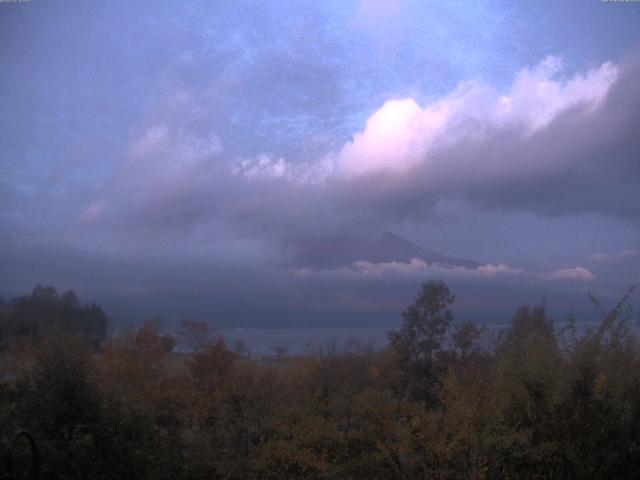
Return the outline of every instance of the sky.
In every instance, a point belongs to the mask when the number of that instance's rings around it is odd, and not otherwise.
[[[544,298],[560,315],[583,308],[588,290],[612,303],[640,278],[640,3],[591,0],[556,2],[358,0],[312,1],[29,1],[0,3],[0,294],[5,298],[28,292],[38,283],[76,290],[83,299],[100,301],[112,317],[131,320],[153,315],[192,316],[226,326],[313,325],[345,326],[395,321],[425,279],[443,279],[453,287],[462,315],[486,318]],[[477,269],[438,264],[422,258],[365,257],[369,240],[386,233],[446,256],[477,261]],[[347,238],[351,249],[342,263],[326,262],[322,252],[343,249]]]

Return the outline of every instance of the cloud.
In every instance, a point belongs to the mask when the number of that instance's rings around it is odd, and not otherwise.
[[[102,216],[104,212],[105,206],[105,201],[93,201],[86,206],[79,216],[79,220],[83,223],[93,223],[99,221]]]
[[[389,100],[370,116],[363,129],[330,154],[307,158],[293,158],[267,153],[246,157],[233,154],[234,149],[222,144],[219,135],[203,126],[194,96],[182,90],[165,98],[169,105],[157,107],[164,114],[153,117],[132,139],[110,182],[98,196],[88,199],[77,217],[87,224],[106,227],[125,237],[143,231],[151,241],[160,241],[163,234],[201,235],[204,240],[208,234],[230,238],[259,238],[277,245],[288,234],[350,230],[354,228],[375,231],[396,223],[423,220],[440,200],[460,198],[475,207],[533,212],[548,215],[574,214],[587,212],[630,217],[640,216],[640,207],[629,200],[637,189],[640,173],[634,152],[640,147],[637,137],[639,59],[618,65],[608,62],[584,72],[563,76],[561,59],[549,56],[536,65],[519,70],[510,86],[500,89],[480,80],[464,81],[450,93],[422,105],[413,98]],[[477,273],[488,276],[502,274],[498,264]],[[392,267],[369,266],[370,274]],[[583,272],[574,278],[588,278]]]
[[[413,258],[408,262],[372,262],[363,260],[352,262],[348,265],[332,268],[313,269],[306,267],[291,270],[294,275],[305,277],[316,276],[372,278],[405,276],[423,278],[432,276],[456,279],[479,280],[486,280],[500,278],[518,278],[528,280],[583,282],[590,282],[596,279],[595,275],[584,267],[565,268],[546,272],[530,272],[522,268],[518,268],[503,264],[488,264],[475,268],[469,268],[433,263],[428,263],[418,258]]]
[[[479,275],[485,277],[494,277],[501,274],[519,274],[526,273],[524,269],[517,268],[513,268],[503,264],[494,265],[488,264],[483,266],[476,269]]]
[[[142,168],[146,174],[157,173],[170,176],[193,167],[198,168],[200,164],[222,153],[224,149],[220,140],[215,134],[198,135],[181,128],[172,128],[163,124],[149,126],[131,145],[125,160],[127,167],[131,169]]]
[[[460,197],[481,207],[526,211],[551,215],[598,213],[626,217],[640,215],[640,207],[628,200],[637,189],[640,170],[633,154],[640,146],[640,142],[632,132],[640,126],[636,113],[640,107],[634,99],[639,97],[637,79],[640,75],[640,57],[621,65],[606,62],[583,73],[562,77],[562,60],[549,56],[535,66],[522,69],[508,88],[502,90],[479,80],[464,81],[450,93],[421,106],[414,98],[389,100],[370,116],[363,129],[336,151],[320,158],[295,161],[288,159],[254,161],[249,168],[245,163],[232,167],[236,173],[249,169],[251,177],[273,178],[275,173],[286,171],[289,182],[305,190],[314,189],[329,207],[356,212],[361,216],[395,221],[420,217],[441,198]]]
[[[382,170],[402,171],[415,164],[426,151],[436,135],[441,132],[449,116],[446,106],[437,106],[423,110],[413,99],[388,101],[368,119],[364,131],[354,135],[353,140],[344,145],[341,150],[333,159],[335,171],[342,175],[359,175]]]
[[[424,271],[427,267],[427,263],[420,259],[416,258],[412,258],[408,263],[402,262],[388,262],[374,263],[366,261],[357,261],[352,263],[351,267],[359,274],[365,277],[370,276],[381,276],[387,273],[392,273],[411,274],[417,272]]]
[[[323,165],[327,177],[331,175],[349,178],[380,172],[405,173],[416,167],[425,167],[425,174],[436,173],[441,167],[452,168],[451,162],[468,160],[452,157],[444,167],[432,159],[440,151],[446,151],[461,143],[481,144],[504,131],[527,142],[532,135],[548,126],[563,113],[576,109],[576,113],[587,115],[594,114],[619,76],[619,68],[608,61],[597,68],[569,78],[558,78],[562,68],[561,58],[549,56],[533,67],[521,69],[510,88],[502,93],[487,83],[476,80],[463,81],[454,91],[422,107],[412,98],[389,100],[369,117],[363,131],[355,133],[352,139],[343,145],[339,151],[315,162]],[[494,168],[490,158],[475,157],[477,168],[484,166]],[[310,161],[299,169],[298,176],[305,176],[305,171],[315,167]],[[514,157],[504,161],[514,163],[519,160]]]
[[[90,29],[68,27],[86,25],[86,11],[72,7],[29,9],[30,16],[12,24],[8,36],[29,39],[0,60],[4,68],[3,151],[0,160],[0,249],[11,263],[2,279],[9,290],[40,281],[77,286],[110,282],[122,290],[128,281],[150,288],[217,291],[249,301],[289,303],[301,276],[288,274],[293,266],[332,267],[341,271],[307,271],[308,293],[303,301],[329,305],[327,292],[356,292],[355,298],[384,298],[393,283],[396,294],[409,296],[418,282],[432,275],[481,287],[500,283],[500,296],[513,284],[569,290],[590,276],[572,268],[553,273],[555,268],[582,265],[586,253],[636,247],[628,240],[637,236],[640,137],[640,64],[636,51],[626,59],[616,56],[636,33],[628,22],[614,34],[607,18],[592,10],[589,42],[572,46],[564,30],[532,28],[530,12],[481,3],[467,6],[386,0],[362,0],[353,4],[289,2],[286,8],[271,2],[171,2],[157,8],[110,6]],[[346,255],[347,261],[321,262],[342,256],[292,248],[297,239],[326,240],[320,247],[341,248],[332,238],[387,230],[444,254],[490,263],[476,269],[451,269],[425,262],[415,249],[405,256]],[[596,286],[637,277],[636,261],[627,256],[587,263]],[[557,56],[544,57],[549,45],[571,55],[565,63]],[[321,293],[322,275],[330,276]],[[5,246],[9,240],[25,250]],[[48,263],[41,257],[50,248]]]
[[[474,80],[463,82],[452,92],[444,97],[422,107],[412,98],[388,101],[368,119],[364,130],[356,134],[333,159],[337,173],[349,175],[360,175],[381,170],[404,171],[420,163],[428,164],[432,152],[449,146],[467,136],[470,121],[478,130],[514,129],[513,134],[528,136],[547,126],[562,113],[574,108],[581,108],[587,113],[593,113],[602,102],[618,75],[618,68],[608,62],[583,74],[577,74],[569,79],[556,78],[563,67],[560,58],[549,56],[532,68],[525,68],[519,72],[512,86],[505,92],[500,92],[489,84]]]
[[[574,281],[589,282],[595,280],[595,275],[586,268],[578,266],[574,268],[567,268],[555,270],[553,271],[540,273],[535,275],[538,278],[544,280],[561,280]]]
[[[290,165],[282,158],[274,160],[266,154],[262,154],[252,159],[239,161],[232,169],[233,174],[242,176],[250,179],[261,178],[282,178],[288,176]]]
[[[593,261],[600,262],[605,262],[633,258],[640,257],[640,251],[636,250],[629,249],[611,253],[596,253],[589,255],[589,259]]]
[[[558,115],[572,108],[580,106],[584,107],[588,113],[594,113],[605,98],[611,86],[618,79],[618,67],[609,62],[602,64],[599,68],[590,70],[584,75],[578,74],[568,79],[555,79],[562,70],[562,59],[550,55],[533,68],[525,68],[518,74],[514,83],[507,94],[493,100],[492,120],[497,124],[522,123],[530,134],[549,125]]]
[[[135,158],[143,158],[158,152],[168,140],[169,128],[165,125],[152,125],[144,131],[140,137],[130,146],[130,155]]]

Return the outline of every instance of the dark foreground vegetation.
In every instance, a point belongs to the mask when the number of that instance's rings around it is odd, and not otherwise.
[[[380,353],[356,344],[341,349],[329,348],[300,357],[283,357],[269,364],[235,356],[220,338],[197,337],[198,322],[186,323],[182,335],[195,351],[189,355],[170,353],[175,343],[148,323],[115,338],[106,338],[106,319],[97,305],[81,306],[71,292],[60,296],[52,289],[36,289],[32,295],[0,305],[0,324],[3,344],[0,392],[0,419],[3,447],[17,428],[27,428],[38,441],[44,478],[81,479],[613,479],[640,478],[640,350],[631,330],[631,312],[625,307],[626,297],[609,313],[602,312],[602,324],[580,333],[573,318],[556,330],[542,305],[518,308],[508,329],[491,336],[470,323],[455,326],[449,308],[454,299],[442,282],[426,282],[414,303],[403,312],[403,328],[389,333],[389,347]]]

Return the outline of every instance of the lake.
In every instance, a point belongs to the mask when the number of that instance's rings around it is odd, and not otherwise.
[[[377,349],[383,348],[386,344],[386,338],[387,328],[354,328],[352,329],[222,329],[217,332],[224,337],[229,348],[233,349],[236,342],[240,339],[246,344],[253,355],[273,355],[277,347],[284,347],[288,354],[295,355],[305,353],[310,349],[329,346],[334,344],[340,347],[351,341],[357,341],[363,344],[370,344]]]
[[[277,347],[285,349],[287,354],[296,355],[305,353],[312,349],[334,345],[342,347],[349,342],[358,342],[362,345],[370,345],[376,349],[383,349],[387,344],[387,333],[390,328],[382,327],[372,327],[370,328],[284,329],[221,329],[216,331],[225,338],[228,348],[233,349],[237,341],[242,340],[253,355],[274,355]],[[583,322],[576,325],[581,333],[587,328],[595,328],[600,322]],[[485,325],[490,332],[496,332],[508,326],[507,324]],[[555,328],[560,328],[565,324],[557,323]]]

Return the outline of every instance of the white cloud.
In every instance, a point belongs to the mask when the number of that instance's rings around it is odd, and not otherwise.
[[[584,267],[567,268],[548,272],[532,273],[522,269],[503,264],[486,264],[474,269],[435,263],[429,264],[423,260],[415,257],[408,262],[372,262],[363,260],[355,261],[347,265],[335,268],[315,270],[308,268],[301,268],[293,270],[295,274],[304,276],[333,274],[363,277],[381,277],[387,275],[441,274],[445,276],[475,278],[494,278],[500,276],[519,276],[544,280],[570,280],[589,281],[595,279],[594,275]]]
[[[560,280],[575,281],[588,282],[592,281],[596,278],[595,275],[586,268],[580,266],[573,268],[567,268],[546,272],[539,273],[535,275],[538,278],[544,280]]]
[[[602,153],[619,147],[614,134],[625,129],[606,126],[611,123],[632,128],[617,100],[617,95],[606,96],[621,70],[627,88],[635,78],[633,71],[606,63],[590,71],[567,78],[560,77],[561,61],[551,56],[534,67],[521,69],[510,87],[500,90],[480,81],[464,81],[452,92],[423,106],[411,98],[388,101],[368,119],[364,129],[331,154],[303,160],[261,154],[248,158],[231,158],[216,135],[191,126],[190,112],[194,102],[187,93],[176,94],[181,108],[167,110],[177,114],[152,123],[132,141],[110,186],[96,199],[107,205],[100,214],[86,210],[83,219],[111,216],[134,219],[137,225],[169,229],[223,224],[263,235],[278,235],[283,231],[327,228],[348,229],[355,219],[374,230],[392,222],[421,219],[438,200],[447,196],[478,204],[556,213],[617,208],[624,191],[617,182],[615,191],[598,175],[595,194],[593,185],[594,173],[614,171],[613,167],[603,171]],[[476,272],[486,276],[506,274],[511,267],[495,265]],[[627,168],[624,157],[617,165],[619,172]],[[619,161],[613,153],[610,162]],[[591,187],[585,199],[585,186]],[[181,122],[179,114],[189,117]]]
[[[332,159],[335,172],[349,176],[360,175],[383,170],[394,172],[401,172],[419,163],[429,163],[431,153],[441,147],[456,141],[462,135],[467,135],[469,131],[465,126],[472,122],[477,132],[499,128],[518,128],[523,135],[530,135],[546,127],[562,113],[578,107],[584,107],[587,112],[593,112],[602,102],[618,75],[618,67],[608,62],[582,75],[578,74],[568,79],[558,78],[562,63],[558,57],[548,57],[532,68],[525,68],[519,72],[512,86],[504,92],[499,92],[488,84],[475,80],[463,82],[451,93],[422,107],[412,98],[388,101],[370,116],[363,131],[355,134]],[[482,157],[476,160],[481,165]]]
[[[283,159],[274,160],[265,155],[259,155],[255,159],[236,161],[232,171],[251,178],[280,178],[286,175],[294,183],[317,183],[335,177],[349,179],[377,172],[401,174],[418,165],[427,167],[427,174],[438,175],[443,168],[454,170],[456,158],[449,158],[445,166],[433,159],[434,154],[463,140],[481,141],[498,130],[509,130],[511,135],[527,137],[547,127],[560,115],[575,108],[581,108],[589,114],[599,107],[618,76],[618,67],[608,62],[595,69],[567,78],[560,77],[562,62],[558,57],[549,56],[533,67],[521,69],[510,87],[501,92],[489,84],[476,80],[463,81],[450,93],[423,106],[412,98],[388,100],[369,117],[362,132],[358,132],[336,152],[310,162],[296,164],[295,169]],[[474,171],[469,171],[466,158],[460,161],[461,174],[474,178],[477,171],[502,169],[506,165],[493,163],[494,159],[480,156],[473,159]],[[519,162],[518,158],[510,158],[510,162]]]
[[[525,273],[525,270],[518,268],[514,268],[507,265],[501,264],[495,265],[487,264],[476,269],[476,270],[481,276],[488,277],[495,277],[496,275],[507,274],[518,274]]]
[[[561,58],[549,56],[533,68],[525,68],[518,75],[508,94],[495,103],[494,120],[498,124],[523,122],[531,133],[551,123],[556,116],[569,109],[581,105],[586,106],[588,111],[592,111],[597,108],[605,97],[610,87],[617,78],[618,70],[614,65],[608,62],[593,70],[588,71],[585,75],[578,74],[567,80],[553,80],[560,72],[562,68]]]
[[[282,178],[291,176],[290,167],[283,158],[273,159],[267,155],[261,154],[254,158],[237,162],[232,168],[232,172],[236,175],[243,176],[250,179],[268,178],[275,179]]]
[[[373,276],[378,277],[388,273],[392,273],[411,274],[422,271],[427,269],[427,262],[417,258],[412,258],[408,263],[392,261],[394,262],[388,262],[374,263],[366,261],[356,261],[351,264],[351,268],[359,275],[366,277]]]
[[[382,262],[378,263],[360,260],[341,267],[326,269],[315,270],[308,268],[301,268],[293,270],[294,275],[305,276],[340,276],[364,278],[375,278],[389,276],[417,276],[434,275],[449,278],[484,279],[494,279],[500,277],[513,277],[517,276],[523,279],[528,279],[548,281],[568,281],[589,282],[596,278],[589,270],[583,267],[566,268],[547,272],[537,273],[503,264],[487,264],[474,269],[470,269],[458,266],[452,266],[435,263],[430,264],[418,258],[413,258],[408,262]]]
[[[388,101],[368,119],[364,131],[355,134],[351,142],[347,142],[333,160],[337,174],[358,175],[381,170],[401,171],[415,164],[427,150],[432,142],[444,127],[449,119],[450,113],[448,105],[443,104],[422,110],[413,99]]]

